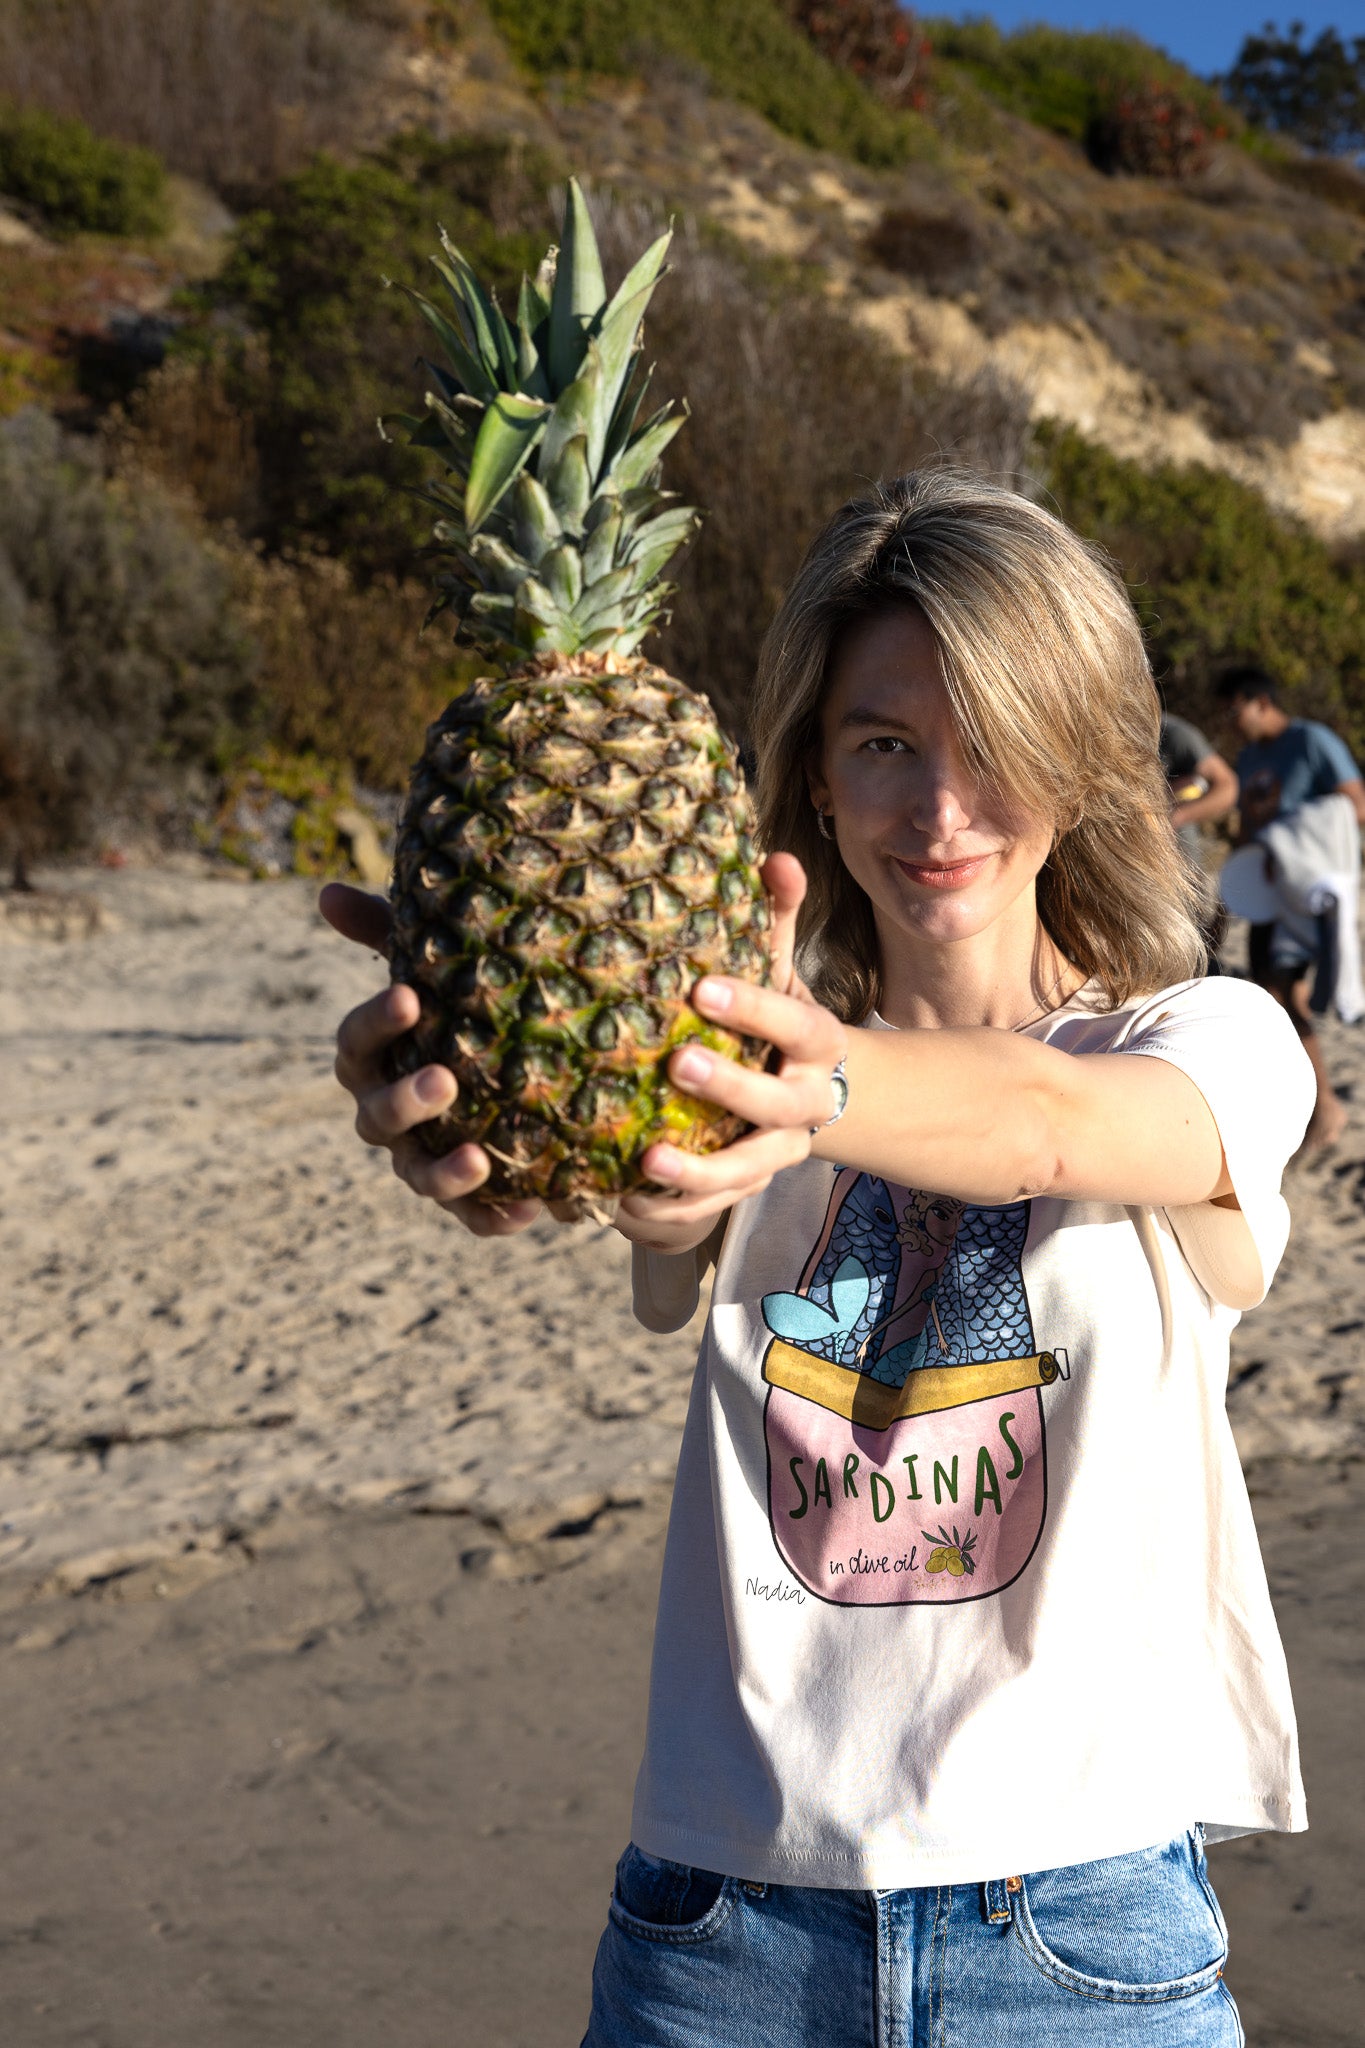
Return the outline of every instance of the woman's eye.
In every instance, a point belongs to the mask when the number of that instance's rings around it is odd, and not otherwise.
[[[891,736],[878,736],[869,740],[865,743],[868,749],[875,752],[886,754],[898,751],[908,751],[908,745],[904,740]]]

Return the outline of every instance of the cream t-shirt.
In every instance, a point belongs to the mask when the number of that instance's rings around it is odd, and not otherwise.
[[[1283,1009],[1251,984],[1216,978],[1175,987],[1110,1013],[1089,990],[1029,1030],[1073,1055],[1113,1052],[1166,1059],[1193,1079],[1215,1115],[1240,1207],[1149,1208],[1042,1198],[979,1208],[810,1159],[734,1210],[725,1233],[684,1436],[667,1545],[634,1836],[645,1851],[755,1881],[876,1889],[974,1881],[1133,1851],[1203,1822],[1211,1836],[1306,1826],[1289,1681],[1225,1404],[1230,1329],[1267,1291],[1289,1231],[1279,1180],[1313,1108],[1313,1073]],[[699,1260],[636,1252],[636,1315],[655,1330],[679,1326],[696,1306]]]

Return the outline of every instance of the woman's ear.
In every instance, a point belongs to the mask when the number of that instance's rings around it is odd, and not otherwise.
[[[821,771],[818,755],[813,751],[806,756],[803,764],[808,790],[813,806],[818,810],[826,809],[829,798],[828,786]]]

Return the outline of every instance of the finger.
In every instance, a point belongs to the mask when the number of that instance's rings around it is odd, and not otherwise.
[[[477,1237],[511,1235],[537,1220],[542,1206],[538,1199],[500,1200],[495,1204],[472,1198],[488,1179],[492,1168],[487,1153],[474,1143],[465,1144],[438,1158],[429,1155],[414,1135],[406,1133],[391,1146],[394,1171],[418,1195],[431,1200],[456,1217]]]
[[[797,916],[807,890],[807,879],[800,861],[790,853],[775,853],[766,860],[760,870],[761,877],[769,894],[773,912],[773,924],[770,936],[773,984],[780,990],[787,991],[792,978]]]
[[[461,1145],[441,1157],[432,1157],[412,1133],[404,1133],[392,1145],[394,1171],[415,1193],[444,1205],[456,1202],[470,1195],[487,1181],[491,1170],[490,1161],[482,1148],[472,1143]]]
[[[810,1147],[809,1130],[773,1129],[753,1133],[711,1154],[691,1154],[660,1141],[645,1152],[640,1164],[650,1179],[670,1192],[643,1198],[657,1205],[653,1213],[685,1220],[686,1208],[673,1191],[680,1190],[683,1196],[737,1200],[760,1185],[766,1186],[774,1174],[808,1157]]]
[[[692,1226],[724,1213],[750,1194],[761,1193],[768,1182],[760,1181],[725,1195],[712,1197],[676,1198],[660,1195],[647,1196],[639,1191],[622,1200],[620,1214],[645,1227],[643,1232],[623,1231],[630,1241],[652,1250],[671,1251],[679,1227]]]
[[[420,1005],[415,991],[405,984],[395,983],[350,1011],[343,1019],[337,1034],[336,1076],[352,1093],[371,1084],[378,1070],[375,1061],[386,1046],[419,1021]]]
[[[670,1058],[667,1077],[682,1093],[719,1106],[747,1123],[766,1129],[798,1128],[806,1130],[825,1121],[831,1112],[830,1063],[783,1059],[777,1074],[760,1073],[692,1042],[679,1049]]]
[[[454,1076],[443,1066],[431,1065],[388,1085],[372,1089],[360,1098],[355,1122],[357,1133],[368,1145],[385,1145],[439,1114],[455,1101],[458,1091]]]
[[[695,1010],[732,1031],[765,1040],[793,1059],[832,1066],[846,1050],[847,1031],[837,1018],[820,1006],[738,978],[709,975],[698,981],[689,998]]]
[[[680,1230],[703,1223],[733,1209],[744,1200],[763,1193],[770,1184],[772,1176],[762,1176],[754,1180],[716,1191],[691,1194],[683,1192],[671,1196],[638,1194],[631,1197],[631,1213],[636,1223],[648,1229],[658,1228],[660,1250]]]
[[[539,1200],[524,1199],[499,1203],[495,1205],[472,1200],[443,1205],[457,1216],[474,1235],[481,1237],[498,1237],[512,1235],[525,1229],[537,1220],[543,1209]]]
[[[322,917],[342,936],[382,954],[387,952],[392,926],[392,913],[386,900],[343,883],[332,882],[325,885],[320,893],[318,907]]]

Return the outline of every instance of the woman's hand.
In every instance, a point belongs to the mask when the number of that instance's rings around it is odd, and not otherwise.
[[[336,1078],[356,1099],[356,1131],[367,1144],[389,1149],[395,1173],[416,1193],[439,1204],[478,1236],[508,1235],[525,1228],[542,1213],[539,1200],[507,1200],[495,1209],[469,1198],[489,1178],[490,1160],[481,1147],[469,1143],[438,1159],[427,1153],[414,1133],[417,1126],[449,1107],[459,1093],[454,1075],[444,1066],[430,1065],[393,1083],[386,1080],[383,1057],[388,1046],[418,1021],[419,1003],[413,989],[396,983],[349,1012],[339,1027]],[[342,936],[382,953],[387,950],[392,923],[387,902],[343,884],[328,884],[319,895],[320,913]]]
[[[773,906],[771,987],[763,989],[739,979],[706,977],[692,994],[697,1012],[738,1033],[768,1039],[783,1057],[776,1074],[757,1074],[698,1046],[681,1047],[670,1059],[670,1077],[681,1090],[728,1108],[757,1127],[737,1142],[703,1158],[662,1143],[648,1149],[641,1164],[659,1191],[637,1191],[620,1201],[615,1224],[624,1236],[665,1251],[684,1251],[706,1236],[715,1217],[741,1199],[764,1190],[776,1172],[808,1156],[811,1126],[827,1121],[831,1107],[829,1075],[846,1048],[846,1032],[837,1019],[814,1004],[793,967],[796,915],[807,889],[804,872],[794,856],[778,853],[761,870]],[[397,983],[350,1011],[339,1028],[336,1077],[357,1101],[356,1130],[365,1143],[389,1149],[395,1171],[413,1191],[455,1215],[477,1236],[506,1235],[526,1228],[543,1210],[539,1200],[507,1200],[496,1209],[470,1199],[492,1171],[487,1153],[475,1144],[463,1145],[439,1160],[426,1152],[415,1135],[416,1127],[449,1107],[459,1093],[454,1075],[446,1067],[432,1064],[395,1082],[385,1079],[384,1052],[418,1020],[418,999],[412,989]],[[388,949],[392,918],[385,900],[336,882],[321,890],[320,913],[342,936],[382,953]]]
[[[793,855],[772,855],[762,872],[773,902],[773,986],[764,989],[738,978],[706,976],[689,998],[699,1014],[729,1030],[769,1041],[780,1055],[776,1073],[757,1073],[696,1044],[680,1047],[671,1057],[668,1076],[681,1091],[715,1103],[755,1126],[749,1134],[717,1152],[697,1156],[662,1142],[649,1147],[641,1162],[647,1176],[667,1192],[636,1191],[621,1201],[616,1226],[627,1236],[660,1251],[684,1251],[704,1239],[715,1217],[745,1197],[764,1191],[776,1173],[809,1156],[812,1127],[826,1123],[832,1111],[831,1073],[847,1049],[847,1032],[841,1021],[815,1003],[795,973],[793,962],[796,914],[805,893],[805,874]]]
[[[698,983],[690,999],[699,1014],[734,1032],[768,1040],[781,1055],[776,1073],[758,1073],[694,1043],[678,1049],[669,1062],[669,1076],[678,1090],[715,1103],[756,1127],[747,1136],[706,1156],[687,1153],[663,1141],[648,1148],[641,1163],[649,1179],[668,1190],[660,1195],[639,1191],[622,1199],[618,1224],[626,1234],[661,1250],[684,1249],[707,1233],[697,1228],[747,1196],[763,1192],[777,1173],[810,1155],[812,1130],[828,1121],[832,1111],[831,1073],[845,1051],[848,1034],[839,1019],[803,996],[785,995],[735,978],[708,976]]]

